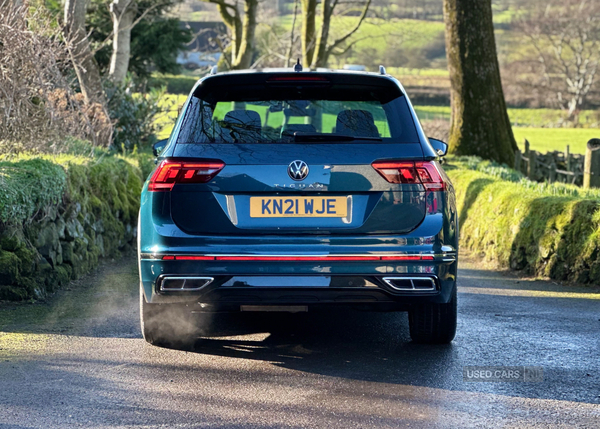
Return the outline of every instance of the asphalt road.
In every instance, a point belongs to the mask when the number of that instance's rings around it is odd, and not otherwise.
[[[103,266],[99,271],[62,291],[46,304],[0,305],[0,428],[141,427],[187,428],[199,427],[236,428],[306,428],[491,427],[495,428],[600,427],[600,289],[578,288],[519,278],[513,275],[485,269],[479,263],[463,262],[459,274],[459,326],[456,340],[449,346],[414,345],[409,340],[406,315],[335,311],[324,314],[219,317],[214,318],[214,336],[199,340],[191,352],[150,347],[142,339],[138,328],[136,262],[128,259]],[[543,382],[463,382],[463,367],[473,365],[542,366]]]

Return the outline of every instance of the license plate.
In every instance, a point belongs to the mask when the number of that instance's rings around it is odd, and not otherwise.
[[[258,218],[273,217],[338,217],[342,218],[347,216],[347,197],[250,197],[250,216]]]

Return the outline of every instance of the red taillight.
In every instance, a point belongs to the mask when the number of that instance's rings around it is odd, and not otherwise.
[[[445,190],[445,183],[436,165],[432,162],[416,162],[415,165],[421,181],[427,190],[435,191],[437,190],[441,191]]]
[[[163,191],[170,191],[176,183],[207,183],[219,173],[224,168],[225,164],[220,161],[192,162],[182,162],[165,160],[157,167],[150,180],[148,190],[152,192]]]
[[[403,184],[422,184],[426,190],[435,191],[440,191],[445,190],[445,183],[436,165],[432,162],[421,161],[415,162],[409,162],[405,161],[401,162],[375,161],[372,165],[375,170],[385,179],[390,183]]]

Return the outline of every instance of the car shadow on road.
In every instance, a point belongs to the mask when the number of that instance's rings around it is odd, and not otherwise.
[[[297,314],[220,314],[204,317],[203,325],[207,327],[203,336],[184,350],[207,355],[271,362],[275,365],[305,372],[315,372],[325,375],[381,382],[418,384],[434,378],[439,382],[447,377],[448,366],[440,363],[455,360],[451,357],[455,352],[452,345],[423,345],[412,343],[408,331],[408,319],[405,313],[378,313],[341,309]]]

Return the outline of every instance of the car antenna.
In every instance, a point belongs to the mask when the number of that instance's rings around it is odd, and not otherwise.
[[[294,71],[299,72],[301,72],[303,69],[302,65],[300,63],[300,58],[298,58],[297,62],[294,66]]]

